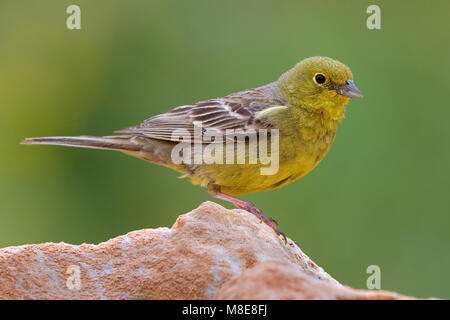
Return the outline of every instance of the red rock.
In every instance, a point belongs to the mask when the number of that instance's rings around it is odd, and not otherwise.
[[[413,298],[400,295],[392,292],[373,290],[357,290],[335,283],[328,281],[319,280],[312,275],[300,269],[296,265],[283,261],[264,261],[249,269],[224,284],[221,288],[216,297],[217,299],[238,300],[266,300],[283,299],[281,300],[318,299],[346,300],[353,299],[375,300],[386,299],[390,300],[409,299]]]
[[[4,248],[0,250],[0,299],[211,299],[215,298],[228,299],[378,299],[407,298],[393,293],[355,290],[341,285],[313,262],[289,239],[287,245],[268,227],[251,214],[242,210],[228,210],[212,202],[205,202],[198,208],[189,213],[179,216],[172,228],[145,229],[131,232],[97,245],[85,244],[77,246],[64,243],[47,243]]]

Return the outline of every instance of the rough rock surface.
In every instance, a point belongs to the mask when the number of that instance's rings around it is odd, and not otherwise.
[[[242,274],[227,282],[220,289],[216,297],[217,299],[238,300],[265,299],[281,299],[285,300],[300,299],[332,299],[345,300],[354,299],[375,300],[386,299],[390,300],[407,299],[411,299],[410,297],[402,296],[396,293],[378,290],[357,290],[344,286],[320,280],[298,269],[296,265],[282,261],[263,261],[254,267],[244,271]]]
[[[289,238],[287,245],[268,227],[251,214],[242,210],[228,210],[212,202],[205,202],[198,208],[189,213],[179,216],[172,228],[145,229],[131,232],[97,245],[85,244],[77,246],[64,243],[48,243],[5,248],[0,250],[0,299],[215,299],[408,299],[393,292],[356,290],[341,285],[313,262]]]

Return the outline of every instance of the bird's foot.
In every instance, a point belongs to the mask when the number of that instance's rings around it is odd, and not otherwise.
[[[254,204],[223,193],[214,189],[210,191],[211,196],[215,198],[221,199],[233,203],[236,207],[247,211],[253,214],[260,219],[260,221],[264,223],[273,229],[277,236],[281,236],[287,245],[287,238],[284,233],[281,232],[278,227],[278,223],[273,219],[264,215],[262,211],[255,206]]]
[[[277,235],[282,237],[286,245],[287,239],[286,235],[279,230],[277,221],[274,219],[265,215],[264,214],[264,213],[253,204],[248,202],[244,202],[246,203],[241,203],[237,206],[242,209],[247,211],[253,214],[260,219],[260,221],[265,223],[267,225],[272,228]]]

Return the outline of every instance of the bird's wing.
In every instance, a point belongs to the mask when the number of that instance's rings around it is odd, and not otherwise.
[[[138,126],[128,128],[116,132],[143,135],[152,138],[171,141],[179,141],[185,137],[192,139],[197,139],[199,134],[202,142],[210,142],[203,140],[203,135],[206,131],[213,135],[220,135],[225,136],[229,129],[238,129],[242,130],[264,128],[269,128],[270,125],[259,120],[258,113],[264,110],[277,106],[283,105],[286,103],[274,94],[271,85],[267,85],[262,87],[252,89],[232,94],[222,98],[213,99],[196,103],[191,105],[180,106],[166,113],[161,114],[148,119]]]

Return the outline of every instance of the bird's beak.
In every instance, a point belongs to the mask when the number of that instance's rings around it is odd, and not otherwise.
[[[336,88],[336,90],[339,94],[352,98],[362,98],[363,96],[359,89],[356,86],[351,80],[347,80],[345,85],[342,85]]]

